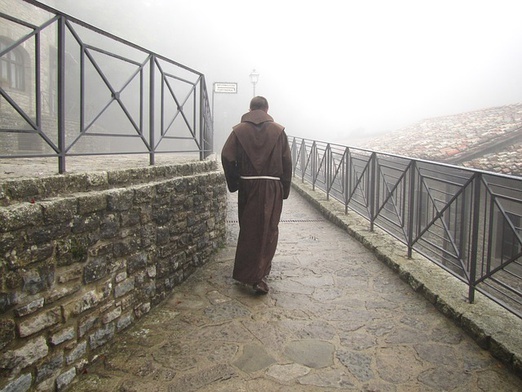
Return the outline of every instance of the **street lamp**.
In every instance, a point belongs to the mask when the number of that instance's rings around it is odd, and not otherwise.
[[[253,97],[255,97],[256,96],[255,89],[257,83],[259,79],[259,72],[258,74],[254,68],[251,74],[250,72],[249,78],[250,77],[251,82],[253,86]]]

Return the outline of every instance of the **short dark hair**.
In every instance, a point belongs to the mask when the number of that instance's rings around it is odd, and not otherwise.
[[[263,110],[268,111],[269,107],[269,105],[267,99],[261,96],[256,96],[251,100],[250,105],[250,110]]]

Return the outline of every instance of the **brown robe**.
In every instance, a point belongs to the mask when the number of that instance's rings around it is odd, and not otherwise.
[[[283,202],[289,196],[292,173],[291,153],[283,126],[274,122],[273,118],[262,110],[253,110],[243,115],[240,123],[234,127],[222,150],[221,157],[229,191],[234,192],[238,190],[238,210],[240,231],[236,251],[233,278],[241,282],[251,284],[257,283],[269,275],[278,240],[278,228]],[[268,176],[280,179],[241,179],[240,176]]]

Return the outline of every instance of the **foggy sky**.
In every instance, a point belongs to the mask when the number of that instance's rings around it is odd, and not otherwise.
[[[240,0],[47,0],[42,2],[204,73],[210,90],[213,82],[237,82],[239,94],[216,94],[214,98],[216,138],[219,145],[246,110],[253,93],[249,75],[254,67],[260,74],[255,94],[264,96],[270,101],[270,114],[287,128],[287,134],[335,142],[394,130],[426,118],[514,103],[522,102],[522,2],[518,0],[443,0],[435,1],[413,0],[393,0],[299,2],[279,0],[251,2]]]

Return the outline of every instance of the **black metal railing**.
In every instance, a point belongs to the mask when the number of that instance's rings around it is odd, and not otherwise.
[[[408,258],[415,251],[423,255],[468,285],[469,289],[469,301],[473,302],[477,290],[522,318],[522,178],[503,175],[449,165],[323,142],[290,137],[295,175],[344,205],[346,213],[352,211],[367,219],[371,230],[377,226],[408,246]]]
[[[0,112],[0,158],[58,157],[58,172],[66,172],[66,156],[76,156],[126,154],[149,154],[150,164],[154,164],[156,154],[173,153],[198,156],[202,160],[213,152],[213,127],[208,93],[204,75],[188,67],[108,33],[79,20],[32,0],[6,2],[0,9]]]

